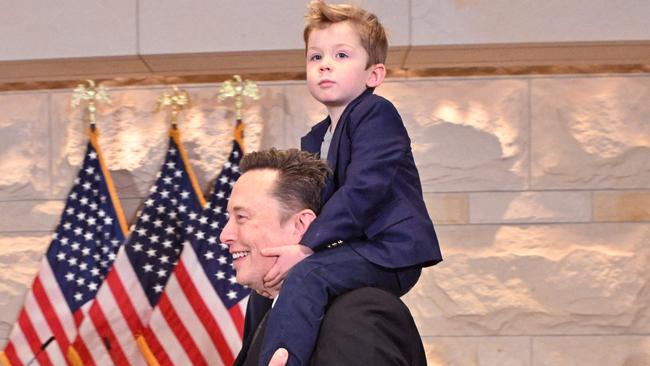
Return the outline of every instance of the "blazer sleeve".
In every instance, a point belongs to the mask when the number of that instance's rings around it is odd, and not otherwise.
[[[315,250],[337,241],[365,237],[365,230],[378,214],[378,207],[389,205],[392,198],[387,194],[410,147],[410,140],[399,114],[393,105],[383,98],[379,98],[368,104],[362,103],[350,113],[348,123],[349,135],[342,135],[341,145],[349,144],[350,157],[348,167],[337,166],[336,170],[345,169],[345,181],[324,205],[321,211],[304,236],[301,243]]]

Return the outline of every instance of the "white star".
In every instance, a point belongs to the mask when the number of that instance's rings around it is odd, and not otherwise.
[[[65,276],[66,280],[69,281],[73,281],[74,279],[74,274],[70,272],[68,272]]]
[[[68,262],[70,266],[75,266],[77,263],[77,258],[73,257],[72,257],[68,259]]]
[[[69,215],[73,215],[74,213],[74,208],[72,207],[68,207],[70,208],[66,209],[66,213]]]
[[[227,263],[227,258],[223,255],[218,258],[219,263],[222,264],[222,265]]]
[[[163,205],[159,205],[156,209],[158,213],[163,214],[165,211],[165,207]]]
[[[112,225],[113,221],[113,219],[112,218],[107,216],[103,220],[105,225]]]
[[[198,220],[201,224],[206,224],[208,220],[207,217],[203,216]]]
[[[225,193],[223,191],[219,191],[216,195],[218,198],[223,199],[225,197]]]
[[[165,277],[166,275],[166,271],[162,269],[158,271],[157,274],[159,278]]]
[[[88,217],[90,218],[86,218],[88,219],[86,220],[89,226],[93,226],[96,225],[96,218],[92,217]]]
[[[197,213],[193,212],[192,212],[188,215],[191,221],[192,220],[196,220],[196,219],[198,215]]]
[[[236,278],[235,276],[231,276],[229,279],[230,284],[233,284],[233,286],[236,282]]]
[[[63,227],[65,230],[69,230],[71,227],[71,223],[69,222],[65,222],[63,226]]]
[[[160,257],[159,260],[162,263],[160,264],[165,263],[169,263],[169,256],[164,255]]]
[[[161,244],[166,248],[171,248],[172,246],[172,241],[168,240],[166,240]]]
[[[169,162],[165,164],[169,169],[173,169],[175,167],[175,163],[173,162]]]
[[[140,243],[135,243],[133,246],[133,248],[134,252],[138,252],[142,251],[142,248],[144,246]]]
[[[186,206],[182,205],[181,204],[178,208],[178,211],[182,213],[185,212],[186,212],[187,208]]]
[[[153,222],[155,228],[156,227],[158,228],[162,226],[162,220],[158,219]]]
[[[205,260],[213,259],[214,257],[214,252],[210,251],[207,251],[204,255],[204,257],[207,259]]]
[[[207,241],[208,241],[209,244],[215,244],[217,240],[215,236],[210,236]]]
[[[154,200],[150,198],[151,199],[147,199],[145,202],[145,206],[149,207],[153,205],[155,201]]]
[[[77,301],[81,301],[83,299],[83,295],[79,292],[76,292],[74,295],[75,300]]]
[[[86,183],[82,184],[83,189],[86,190],[90,190],[91,186],[91,183],[89,182],[84,182]]]
[[[222,176],[219,180],[222,184],[226,184],[228,182],[228,178],[226,176]]]
[[[90,166],[86,169],[85,170],[88,175],[92,175],[93,174],[95,169],[93,168],[95,167]]]
[[[151,264],[146,263],[143,267],[144,271],[147,272],[151,272],[153,267]]]
[[[150,215],[146,214],[142,214],[140,218],[141,221],[144,222],[149,222],[150,218]]]
[[[162,292],[163,288],[163,286],[159,284],[157,284],[157,285],[153,287],[156,293],[158,293]]]
[[[182,199],[186,199],[189,198],[189,192],[185,191],[182,191],[181,193],[181,197]]]
[[[166,190],[164,190],[160,192],[161,197],[164,198],[168,198],[170,192]]]
[[[146,234],[147,230],[145,228],[141,228],[135,231],[139,234],[139,235],[144,237]]]
[[[94,282],[92,282],[87,285],[87,286],[90,291],[96,291],[98,286],[98,284]]]
[[[66,246],[68,244],[69,240],[70,239],[63,237],[65,238],[61,238],[60,242],[62,246]]]
[[[76,281],[79,286],[81,286],[85,283],[85,279],[82,277],[81,277],[76,280]]]
[[[217,278],[217,279],[221,280],[225,279],[225,273],[223,271],[219,271],[215,274]]]
[[[146,250],[148,251],[146,252],[149,257],[155,257],[156,253],[156,250],[152,249],[148,249],[150,250]]]
[[[103,217],[107,215],[106,214],[104,210],[102,209],[100,209],[97,214],[99,217]]]
[[[170,226],[168,226],[165,228],[165,232],[170,235],[174,233],[174,227]]]
[[[77,217],[79,221],[81,221],[85,219],[85,213],[81,212],[75,216]]]
[[[93,276],[98,276],[100,273],[99,269],[95,267],[93,267],[90,271]]]
[[[90,249],[88,247],[84,247],[82,250],[82,252],[83,256],[87,256],[90,255]]]
[[[153,243],[158,243],[159,241],[159,236],[157,235],[153,235],[149,237],[150,242]]]
[[[217,221],[213,221],[210,225],[211,228],[216,229],[219,227],[219,223]]]
[[[227,297],[232,300],[237,298],[237,293],[234,291],[232,290],[227,293]]]
[[[165,177],[163,178],[164,184],[170,185],[172,183],[172,179],[174,178],[171,177]]]
[[[205,233],[201,231],[199,231],[195,234],[197,239],[204,239]]]
[[[97,158],[97,154],[93,151],[91,151],[88,155],[91,160],[95,160]]]
[[[59,252],[57,255],[57,259],[60,261],[61,261],[65,260],[66,256],[67,255],[63,252]]]
[[[89,232],[88,232],[84,234],[84,239],[87,240],[92,240],[93,238],[93,234]]]

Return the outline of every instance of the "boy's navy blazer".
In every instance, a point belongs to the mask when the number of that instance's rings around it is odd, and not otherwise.
[[[414,161],[407,131],[395,107],[388,100],[373,94],[369,88],[346,107],[334,131],[327,159],[334,173],[329,179],[323,194],[325,205],[300,242],[316,251],[342,239],[364,258],[378,265],[390,268],[432,265],[442,260],[435,231],[424,204],[419,176]],[[301,139],[301,149],[314,153],[320,152],[322,141],[331,122],[329,117],[314,126],[308,134]]]

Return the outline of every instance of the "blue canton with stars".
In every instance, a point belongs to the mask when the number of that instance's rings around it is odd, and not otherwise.
[[[116,256],[117,250],[124,239],[100,164],[97,152],[89,142],[83,164],[70,192],[59,224],[46,254],[50,266],[69,307],[72,312],[94,298],[99,287],[103,281]]]
[[[242,154],[242,150],[238,143],[234,140],[233,149],[228,160],[224,165],[221,172],[216,180],[211,199],[206,205],[200,220],[200,227],[191,243],[203,269],[215,290],[227,308],[231,308],[251,292],[236,282],[235,272],[232,263],[232,258],[227,245],[219,241],[220,234],[228,219],[226,207],[234,184],[241,174],[239,170],[239,164]]]
[[[198,197],[193,188],[182,158],[174,139],[170,138],[169,147],[164,163],[138,217],[136,224],[132,229],[125,248],[129,259],[147,296],[151,306],[155,306],[175,266],[184,244],[194,234],[198,227],[201,209]]]

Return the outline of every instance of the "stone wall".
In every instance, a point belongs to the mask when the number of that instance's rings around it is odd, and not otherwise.
[[[484,365],[507,366],[575,365],[636,366],[650,363],[650,106],[650,75],[543,76],[407,79],[390,79],[376,91],[392,100],[401,112],[412,139],[426,201],[437,228],[445,261],[425,271],[418,285],[405,298],[418,324],[431,365]],[[85,147],[81,113],[69,106],[71,90],[0,93],[0,345],[3,346],[55,226]],[[126,87],[109,89],[114,104],[100,109],[100,142],[128,217],[132,218],[163,158],[167,126],[163,115],[151,112],[162,87]],[[248,150],[260,147],[296,147],[300,136],[325,113],[300,82],[260,83],[261,101],[246,109]],[[231,135],[232,105],[216,102],[217,85],[183,85],[195,101],[180,127],[192,164],[205,190],[225,159]]]

